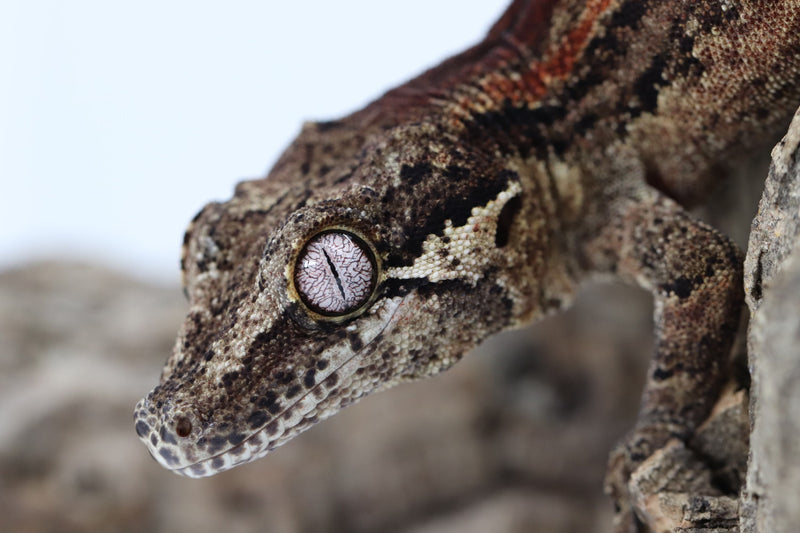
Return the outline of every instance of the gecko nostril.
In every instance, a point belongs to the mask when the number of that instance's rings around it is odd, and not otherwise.
[[[176,419],[175,430],[177,435],[182,438],[188,437],[192,431],[192,424],[188,417],[184,416],[181,416]]]

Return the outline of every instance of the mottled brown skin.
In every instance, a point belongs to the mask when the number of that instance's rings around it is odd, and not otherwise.
[[[183,256],[185,287],[192,306],[158,386],[136,407],[137,431],[160,463],[185,475],[206,476],[256,458],[368,393],[445,370],[490,334],[528,322],[568,304],[578,283],[594,274],[612,274],[651,290],[655,299],[656,345],[637,425],[612,456],[607,484],[619,507],[618,531],[636,531],[636,521],[626,501],[628,473],[672,437],[686,439],[706,416],[718,392],[742,302],[740,251],[723,234],[689,216],[680,205],[701,200],[727,161],[783,128],[800,100],[800,2],[752,1],[516,0],[481,43],[389,93],[360,111],[338,121],[308,124],[265,179],[240,183],[231,201],[206,205],[187,230]],[[379,279],[369,301],[342,317],[323,317],[306,307],[292,284],[299,252],[312,235],[337,227],[359,235],[374,253]]]

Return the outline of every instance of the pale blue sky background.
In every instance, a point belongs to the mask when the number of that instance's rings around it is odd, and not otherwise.
[[[297,2],[219,1],[1,0],[0,11],[0,269],[37,258],[95,259],[141,276],[167,281],[177,280],[179,247],[186,222],[209,200],[229,198],[237,180],[262,176],[297,132],[303,120],[334,118],[357,108],[394,85],[477,41],[501,12],[508,0],[407,0],[400,2],[353,0]]]

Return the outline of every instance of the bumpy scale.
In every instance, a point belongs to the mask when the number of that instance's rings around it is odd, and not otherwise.
[[[481,43],[392,91],[362,110],[338,121],[307,124],[265,179],[239,183],[231,201],[208,204],[188,226],[181,265],[191,308],[157,387],[135,407],[136,431],[162,466],[191,477],[208,476],[262,456],[304,430],[369,393],[445,370],[490,334],[531,321],[568,304],[579,281],[595,273],[610,273],[651,290],[655,299],[656,345],[637,425],[612,456],[608,480],[626,528],[633,524],[626,501],[626,481],[632,469],[672,437],[687,438],[710,410],[721,383],[742,300],[740,252],[724,235],[690,217],[680,206],[701,199],[713,183],[717,167],[785,127],[800,98],[800,3],[786,0],[693,2],[674,0],[516,0]]]

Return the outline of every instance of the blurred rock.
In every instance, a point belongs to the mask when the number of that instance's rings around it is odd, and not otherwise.
[[[132,407],[156,382],[186,308],[178,288],[149,285],[96,266],[42,262],[0,275],[0,531],[31,533],[54,531],[185,532],[350,532],[549,531],[559,533],[609,531],[611,507],[600,489],[608,450],[633,421],[651,342],[651,300],[640,291],[616,285],[587,287],[573,310],[533,328],[498,336],[442,376],[375,395],[319,425],[256,463],[204,480],[183,479],[162,469],[148,455],[132,429]]]
[[[43,263],[0,275],[0,472],[0,531],[19,532],[70,531],[144,531],[153,523],[145,511],[152,482],[146,473],[151,461],[130,436],[130,406],[147,382],[157,379],[159,368],[154,362],[170,349],[176,324],[185,309],[173,289],[156,288],[90,265]]]

